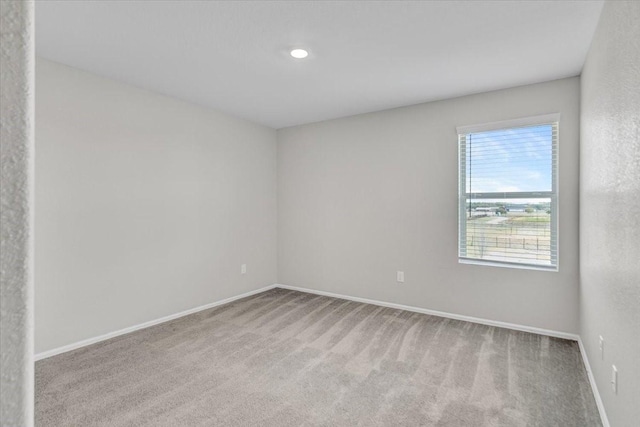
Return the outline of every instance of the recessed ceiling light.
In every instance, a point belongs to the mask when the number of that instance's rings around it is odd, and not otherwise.
[[[296,58],[297,59],[302,59],[307,57],[308,56],[308,52],[306,50],[302,49],[292,49],[290,53],[292,57]]]

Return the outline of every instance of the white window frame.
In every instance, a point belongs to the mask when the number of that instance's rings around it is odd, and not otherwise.
[[[458,175],[459,179],[458,192],[458,259],[459,263],[549,271],[559,271],[559,246],[558,220],[559,216],[558,189],[560,122],[560,113],[548,114],[488,123],[464,126],[460,126],[456,128],[458,136]],[[461,137],[474,133],[546,124],[554,124],[557,130],[556,138],[552,142],[552,150],[556,150],[556,157],[551,169],[552,179],[551,191],[543,192],[479,193],[466,193],[466,158],[463,153]],[[483,198],[506,199],[537,198],[543,197],[551,199],[551,209],[550,228],[552,238],[551,255],[551,266],[516,262],[486,260],[475,258],[467,258],[464,252],[466,248],[466,201],[472,194],[479,195]]]

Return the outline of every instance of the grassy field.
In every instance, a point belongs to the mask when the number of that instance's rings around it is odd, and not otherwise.
[[[545,216],[513,216],[512,218],[508,219],[513,222],[520,223],[524,222],[539,223],[549,223],[550,221],[550,215],[545,214]]]
[[[550,237],[551,233],[550,224],[550,215],[543,212],[526,213],[522,212],[510,212],[505,216],[496,216],[476,217],[467,221],[467,257],[499,261],[523,262],[538,264],[549,264],[551,259]]]

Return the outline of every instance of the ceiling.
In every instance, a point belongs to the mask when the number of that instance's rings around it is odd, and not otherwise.
[[[602,7],[602,1],[423,1],[279,2],[263,1],[126,1],[36,1],[36,55],[130,84],[212,108],[275,128],[283,127],[578,75],[582,68]],[[306,60],[294,60],[288,53],[294,47],[304,47],[311,53]]]

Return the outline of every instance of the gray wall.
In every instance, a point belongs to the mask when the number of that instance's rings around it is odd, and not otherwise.
[[[571,333],[578,332],[578,178],[579,78],[561,80],[283,129],[278,131],[278,165],[279,283],[297,286]],[[457,126],[497,121],[555,112],[561,113],[559,182],[560,206],[560,272],[550,272],[459,264],[457,258]],[[405,271],[405,284],[396,283],[396,270]]]
[[[33,204],[34,144],[33,140],[34,36],[33,1],[0,1],[0,107],[0,369],[0,423],[4,426],[21,426],[28,427],[33,425],[33,310]]]
[[[581,275],[580,300],[581,336],[602,398],[612,426],[626,426],[637,425],[640,414],[640,139],[640,2],[611,1],[606,3],[582,75],[581,131],[580,242],[580,271]],[[614,394],[610,384],[612,363],[618,368],[619,384],[618,395]],[[605,338],[604,360],[600,355],[598,338],[599,334]]]
[[[274,130],[40,59],[36,67],[36,237],[35,246],[36,274],[36,352],[41,352],[253,290],[276,282],[276,134]],[[248,273],[240,276],[240,264],[247,263]]]

